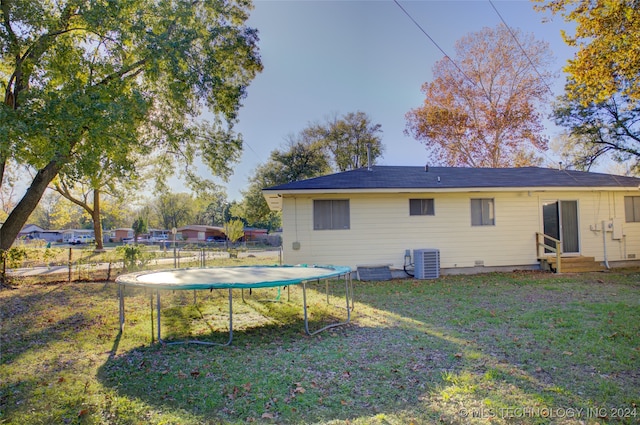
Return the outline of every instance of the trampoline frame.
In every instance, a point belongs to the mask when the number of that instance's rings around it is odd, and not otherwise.
[[[154,291],[156,298],[155,307],[156,311],[157,335],[158,342],[169,345],[180,344],[195,344],[221,346],[230,346],[233,340],[233,289],[242,289],[242,298],[244,302],[244,289],[250,289],[270,287],[280,287],[300,284],[302,286],[304,327],[305,335],[313,336],[323,331],[350,323],[351,313],[354,307],[352,273],[350,267],[320,266],[237,266],[234,267],[216,267],[211,269],[236,269],[256,267],[289,268],[298,267],[307,269],[312,268],[333,269],[333,272],[317,277],[289,279],[266,284],[262,282],[257,282],[253,284],[201,283],[195,287],[183,288],[178,285],[159,285],[137,282],[137,277],[157,273],[196,270],[187,268],[183,269],[160,270],[153,272],[142,272],[125,274],[117,277],[119,304],[119,311],[120,333],[124,333],[125,311],[124,292],[126,286],[143,287],[150,290],[151,342],[154,343]],[[228,289],[229,319],[229,337],[226,343],[211,342],[192,339],[181,341],[164,341],[161,336],[161,303],[160,290],[194,290],[194,303],[196,303],[196,290],[212,290],[215,289]],[[332,323],[314,331],[309,330],[306,288],[307,282],[325,280],[326,284],[326,301],[329,305],[329,279],[343,276],[345,287],[345,307],[347,314],[346,320],[342,322]],[[206,270],[206,268],[198,268],[197,270]]]

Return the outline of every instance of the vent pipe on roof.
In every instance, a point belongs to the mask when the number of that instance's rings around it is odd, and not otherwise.
[[[367,170],[370,171],[371,171],[371,143],[367,143]]]
[[[425,172],[429,172],[429,166],[427,163],[425,166]]]

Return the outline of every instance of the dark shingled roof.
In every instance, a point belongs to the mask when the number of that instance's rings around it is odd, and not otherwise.
[[[498,188],[551,187],[573,187],[577,188],[590,187],[639,188],[640,178],[628,177],[597,173],[534,167],[510,168],[474,168],[452,167],[429,167],[427,172],[424,167],[406,166],[375,166],[370,169],[363,168],[280,185],[264,189],[273,191],[306,190],[316,191],[338,189],[423,189]]]

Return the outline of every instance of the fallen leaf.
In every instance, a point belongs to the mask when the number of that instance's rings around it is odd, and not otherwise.
[[[563,354],[568,356],[572,356],[573,354],[572,352],[568,351],[564,351]]]
[[[261,418],[266,419],[273,419],[275,417],[274,414],[267,412],[266,412],[262,414]]]
[[[84,415],[88,414],[88,409],[83,409],[79,411],[78,416],[79,417],[86,416]]]
[[[457,353],[456,353],[453,355],[457,358],[462,358],[463,356],[463,354],[459,352]]]

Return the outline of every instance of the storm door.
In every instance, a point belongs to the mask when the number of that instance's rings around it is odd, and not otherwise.
[[[578,212],[577,201],[547,201],[543,203],[543,218],[544,234],[560,240],[562,244],[563,253],[579,253],[579,239]],[[545,243],[554,246],[551,241],[545,239]]]

